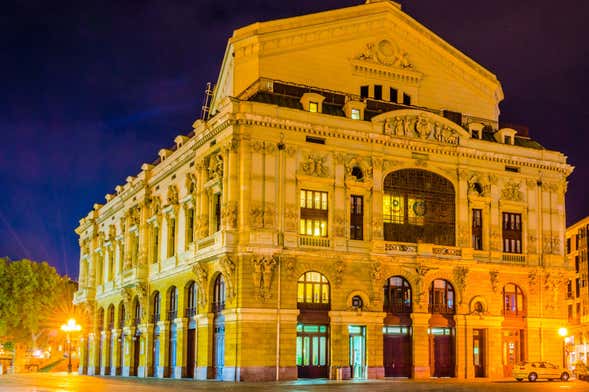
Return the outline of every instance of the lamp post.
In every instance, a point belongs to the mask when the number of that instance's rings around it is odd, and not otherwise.
[[[560,329],[559,327],[558,334],[563,338],[562,345],[562,352],[563,364],[563,368],[566,368],[566,347],[565,349],[566,336],[568,335],[568,331],[567,328],[563,327],[561,327]]]
[[[71,354],[72,350],[71,333],[73,332],[77,332],[81,330],[81,326],[76,323],[75,319],[72,318],[68,320],[67,324],[63,324],[61,327],[62,331],[66,332],[67,341],[68,347],[68,373],[72,374],[72,367]]]

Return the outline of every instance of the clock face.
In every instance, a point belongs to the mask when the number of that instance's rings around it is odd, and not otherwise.
[[[420,217],[425,215],[425,202],[423,201],[415,201],[413,204],[413,211],[416,216]]]

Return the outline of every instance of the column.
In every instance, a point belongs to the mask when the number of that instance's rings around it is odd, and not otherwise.
[[[412,340],[413,364],[413,379],[422,379],[431,377],[429,346],[430,348],[428,331],[430,314],[428,313],[411,313],[412,323],[412,329],[413,333]]]

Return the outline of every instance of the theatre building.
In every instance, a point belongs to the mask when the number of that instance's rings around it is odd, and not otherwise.
[[[235,30],[228,43],[210,103],[191,131],[176,137],[172,147],[162,148],[156,161],[144,164],[84,217],[76,231],[81,246],[79,288],[74,301],[91,309],[95,323],[84,335],[80,372],[84,374],[231,380],[243,381],[308,378],[459,377],[503,377],[520,360],[562,360],[562,340],[557,331],[568,323],[565,302],[567,282],[574,270],[564,256],[566,178],[573,170],[562,153],[543,148],[524,127],[504,126],[498,117],[503,88],[495,76],[402,11],[395,1],[372,1],[352,7],[254,24]]]

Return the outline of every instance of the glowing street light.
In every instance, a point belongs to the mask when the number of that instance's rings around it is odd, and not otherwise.
[[[566,368],[566,337],[568,336],[568,332],[567,328],[563,327],[561,327],[560,329],[559,327],[558,333],[563,339],[562,348],[563,368]]]
[[[72,364],[71,360],[72,344],[70,336],[72,332],[78,332],[81,330],[81,326],[77,324],[75,319],[71,318],[66,324],[61,325],[61,330],[66,332],[68,347],[68,373],[72,373]]]

